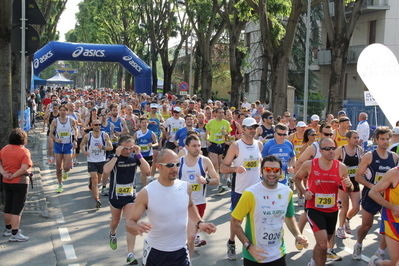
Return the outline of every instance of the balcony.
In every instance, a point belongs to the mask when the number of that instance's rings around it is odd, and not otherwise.
[[[356,64],[360,55],[360,54],[366,46],[367,45],[358,45],[356,46],[351,46],[349,47],[347,64]],[[330,65],[331,63],[331,51],[329,50],[323,49],[325,50],[318,50],[317,55],[317,59],[314,60],[314,64],[316,65],[318,64],[319,66],[324,65]]]
[[[362,15],[371,13],[376,12],[389,10],[390,8],[389,4],[389,0],[365,0],[362,5]],[[355,3],[351,1],[347,6],[345,11],[346,15],[351,14],[353,8]],[[334,1],[330,0],[329,6],[330,10],[330,13],[333,18],[334,14]]]

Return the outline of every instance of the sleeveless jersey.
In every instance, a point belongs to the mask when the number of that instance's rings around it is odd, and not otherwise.
[[[337,147],[338,147],[348,144],[348,140],[347,139],[345,134],[345,136],[341,135],[342,134],[338,131],[340,130],[336,130],[336,136],[335,141],[337,145]]]
[[[274,133],[275,131],[273,126],[272,125],[270,129],[267,129],[262,123],[261,127],[262,129],[262,133],[260,137],[258,138],[261,139],[266,137],[267,142],[268,141],[274,138]]]
[[[342,163],[346,165],[348,169],[348,173],[349,177],[353,177],[354,178],[357,172],[358,166],[360,163],[360,157],[359,146],[356,146],[356,152],[354,156],[349,156],[346,152],[345,147],[342,147],[343,157]]]
[[[299,157],[299,154],[301,150],[303,143],[303,138],[298,138],[297,134],[295,131],[294,136],[292,141],[293,147],[294,145],[294,150],[296,159],[300,158]]]
[[[148,147],[148,143],[153,143],[152,134],[153,133],[152,131],[147,129],[147,132],[145,133],[142,132],[142,130],[138,130],[136,133],[137,139],[137,145],[140,146],[141,152],[141,153],[143,156],[144,157],[152,156],[153,154],[153,148],[149,146]]]
[[[107,122],[107,126],[103,126],[103,123],[102,125],[101,123],[100,130],[105,132],[106,133],[110,136],[111,136],[111,129],[112,127],[110,122],[108,120]]]
[[[203,157],[201,154],[198,158],[197,162],[194,167],[188,167],[185,163],[185,158],[184,156],[179,159],[181,164],[179,170],[179,179],[187,182],[191,185],[192,189],[192,200],[195,205],[203,204],[206,203],[206,190],[207,184],[199,184],[197,181],[197,175],[205,177],[205,173],[203,165]]]
[[[290,135],[297,132],[296,128],[295,127],[292,129],[288,127],[288,135]]]
[[[154,121],[158,124],[155,125],[151,123],[148,123],[148,129],[155,133],[158,140],[160,139],[161,133],[160,126],[161,116],[159,112],[157,111],[155,115],[155,118],[151,118],[151,114],[150,113],[146,113],[146,114],[148,118],[148,122]]]
[[[114,199],[118,200],[121,196],[123,198],[130,197],[136,198],[135,197],[134,180],[137,166],[140,166],[140,161],[136,157],[133,152],[129,157],[120,156],[115,164],[115,165],[110,174],[109,198],[110,200]],[[108,159],[112,159],[113,155],[109,155]]]
[[[60,121],[59,117],[54,119],[56,119],[56,126],[55,133],[56,138],[58,138],[62,139],[62,144],[70,144],[72,141],[73,129],[72,129],[70,117],[66,117],[67,120],[66,121],[64,124],[60,122]]]
[[[129,135],[133,136],[136,131],[135,132],[136,123],[133,118],[129,119],[126,119],[125,117],[126,125],[129,131]]]
[[[367,170],[366,171],[366,177],[367,181],[371,183],[376,184],[380,181],[385,173],[392,168],[396,166],[394,161],[392,152],[388,151],[388,157],[385,159],[380,158],[376,150],[375,150],[373,151],[372,152],[372,161]],[[364,187],[362,191],[362,195],[368,195],[368,193],[370,189],[368,187]]]
[[[233,119],[231,124],[230,122],[230,126],[232,130],[228,136],[227,135],[226,141],[235,141],[236,139],[237,134],[238,136],[238,130],[236,124],[237,122],[234,120]]]
[[[384,199],[391,203],[395,205],[399,205],[399,183],[395,186],[397,187],[388,187],[385,192],[384,195]],[[395,217],[390,209],[384,207],[382,208],[381,219],[384,221],[388,221],[392,223],[399,223],[399,218]]]
[[[337,198],[338,200],[338,187],[341,182],[341,178],[339,174],[339,160],[333,160],[332,167],[328,170],[323,170],[319,165],[319,158],[317,158],[312,160],[311,172],[308,177],[308,190],[314,194],[311,200],[306,201],[306,208],[310,208],[318,210],[324,212],[329,213],[333,212],[338,211]]]
[[[320,158],[321,156],[320,148],[319,143],[320,142],[315,142],[311,144],[314,145],[314,146],[316,150],[314,155],[313,158]]]
[[[122,121],[121,119],[123,118],[119,117],[118,117],[116,122],[113,122],[111,117],[109,117],[108,120],[108,122],[113,124],[114,126],[114,131],[117,132],[122,132],[123,130]]]
[[[241,173],[236,173],[236,177],[234,187],[234,191],[237,193],[242,194],[245,189],[261,181],[260,178],[260,161],[262,157],[259,148],[258,140],[254,140],[252,145],[248,145],[243,142],[243,140],[238,140],[237,142],[239,154],[233,161],[233,167],[237,167],[242,166],[246,169],[246,172]]]
[[[59,112],[57,116],[54,116],[53,112],[50,112],[50,114],[48,124],[48,129],[50,129],[50,126],[53,120],[54,119],[58,117],[59,117]]]
[[[146,212],[150,223],[152,227],[147,236],[147,241],[150,246],[156,249],[166,252],[172,252],[180,249],[186,246],[187,232],[189,197],[187,193],[187,182],[179,180],[175,180],[173,185],[166,187],[160,184],[158,180],[152,182],[145,187],[148,195],[148,205]]]
[[[87,144],[87,152],[89,153],[87,157],[87,161],[90,162],[105,162],[106,160],[106,151],[99,148],[98,149],[98,144],[100,144],[104,147],[106,145],[105,141],[104,132],[101,132],[99,137],[97,138],[96,139],[93,135],[93,131],[92,130],[89,134]]]
[[[171,114],[168,110],[166,114],[162,112],[160,112],[160,113],[165,121],[171,117]]]

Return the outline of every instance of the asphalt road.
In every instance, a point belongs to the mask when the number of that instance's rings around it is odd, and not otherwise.
[[[117,231],[118,243],[118,250],[112,250],[109,246],[109,230],[110,212],[106,196],[100,198],[104,206],[99,210],[94,209],[94,201],[90,191],[87,186],[88,180],[87,166],[84,162],[71,170],[68,180],[64,182],[64,192],[60,194],[55,193],[57,186],[54,168],[43,163],[48,160],[43,156],[41,169],[44,191],[47,201],[50,218],[43,218],[36,214],[24,214],[22,220],[21,227],[31,239],[24,243],[9,243],[5,237],[0,237],[0,265],[68,265],[73,266],[82,265],[125,265],[127,253],[127,247],[125,239],[125,225],[124,217]],[[230,204],[230,191],[218,194],[215,187],[208,187],[207,207],[204,219],[209,222],[213,222],[218,228],[216,233],[211,235],[202,234],[202,238],[206,240],[208,244],[195,250],[192,262],[192,266],[209,266],[213,265],[222,266],[235,266],[242,265],[241,248],[241,243],[236,239],[238,257],[236,261],[228,261],[226,255],[226,243],[229,236]],[[351,256],[353,246],[356,240],[356,228],[361,224],[361,213],[351,221],[353,233],[344,240],[336,239],[336,252],[343,257],[343,261],[330,263],[330,265],[342,265],[348,266],[367,265],[368,260],[378,248],[378,217],[376,217],[374,224],[364,242],[363,261],[354,261]],[[312,255],[312,250],[315,243],[313,235],[307,224],[304,233],[310,241],[310,248],[301,252],[295,248],[293,237],[287,229],[284,237],[287,248],[286,260],[288,265],[293,266],[307,265]],[[136,238],[135,254],[141,266],[142,249],[145,234]],[[296,207],[297,219],[303,208]],[[4,228],[4,224],[1,220],[0,228]],[[85,160],[81,154],[80,161]],[[45,150],[42,151],[45,156]]]

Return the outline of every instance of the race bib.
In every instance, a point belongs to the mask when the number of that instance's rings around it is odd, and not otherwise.
[[[111,138],[111,142],[113,143],[118,142],[118,137],[114,136],[116,137]]]
[[[250,160],[252,161],[247,160],[249,161],[244,161],[244,168],[248,169],[246,170],[251,170],[251,168],[257,168],[259,164],[259,161],[257,160]]]
[[[172,128],[172,132],[175,133],[177,132],[179,128]]]
[[[376,184],[381,181],[382,178],[385,173],[383,172],[376,172],[374,182],[374,184]]]
[[[116,189],[115,189],[117,197],[118,196],[134,196],[135,194],[135,190],[132,183],[128,184],[116,184]]]
[[[144,266],[147,262],[148,257],[151,250],[151,246],[148,243],[146,239],[144,240],[143,251],[143,255],[142,262]]]
[[[348,167],[348,173],[349,177],[355,177],[356,174],[358,169],[358,166],[350,166],[352,167]]]
[[[141,151],[149,151],[150,149],[150,147],[146,145],[147,146],[140,146]]]
[[[215,133],[214,136],[214,141],[221,142],[219,141],[224,141],[223,137],[221,136],[224,136],[220,133]]]
[[[235,141],[235,137],[233,134],[232,136],[228,136],[227,141]]]
[[[70,132],[59,132],[58,135],[63,138],[64,137],[70,137],[71,133],[70,135]]]
[[[192,190],[194,192],[202,190],[201,189],[201,185],[199,184],[191,184]]]
[[[275,230],[265,227],[263,229],[263,234],[262,238],[263,240],[263,244],[268,245],[274,245],[281,242],[280,241],[280,240],[282,236],[282,232],[283,231],[274,229]]]
[[[331,208],[335,206],[335,194],[328,194],[316,193],[315,198],[315,206],[319,208]]]

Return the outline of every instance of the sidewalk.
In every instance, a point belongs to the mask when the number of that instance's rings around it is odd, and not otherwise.
[[[41,175],[41,171],[43,160],[43,151],[47,148],[42,146],[43,141],[46,137],[45,133],[41,133],[43,122],[39,122],[37,127],[28,132],[28,143],[26,147],[30,150],[33,164],[32,170],[33,174],[33,189],[30,184],[27,201],[22,216],[20,228],[23,230],[23,234],[31,238],[26,242],[8,242],[8,237],[0,236],[0,251],[1,265],[57,265],[57,260],[53,248],[52,237],[53,239],[52,231],[54,227],[54,222],[51,218],[48,209],[48,204],[45,195]],[[3,220],[1,216],[0,229],[1,234],[5,227]]]

